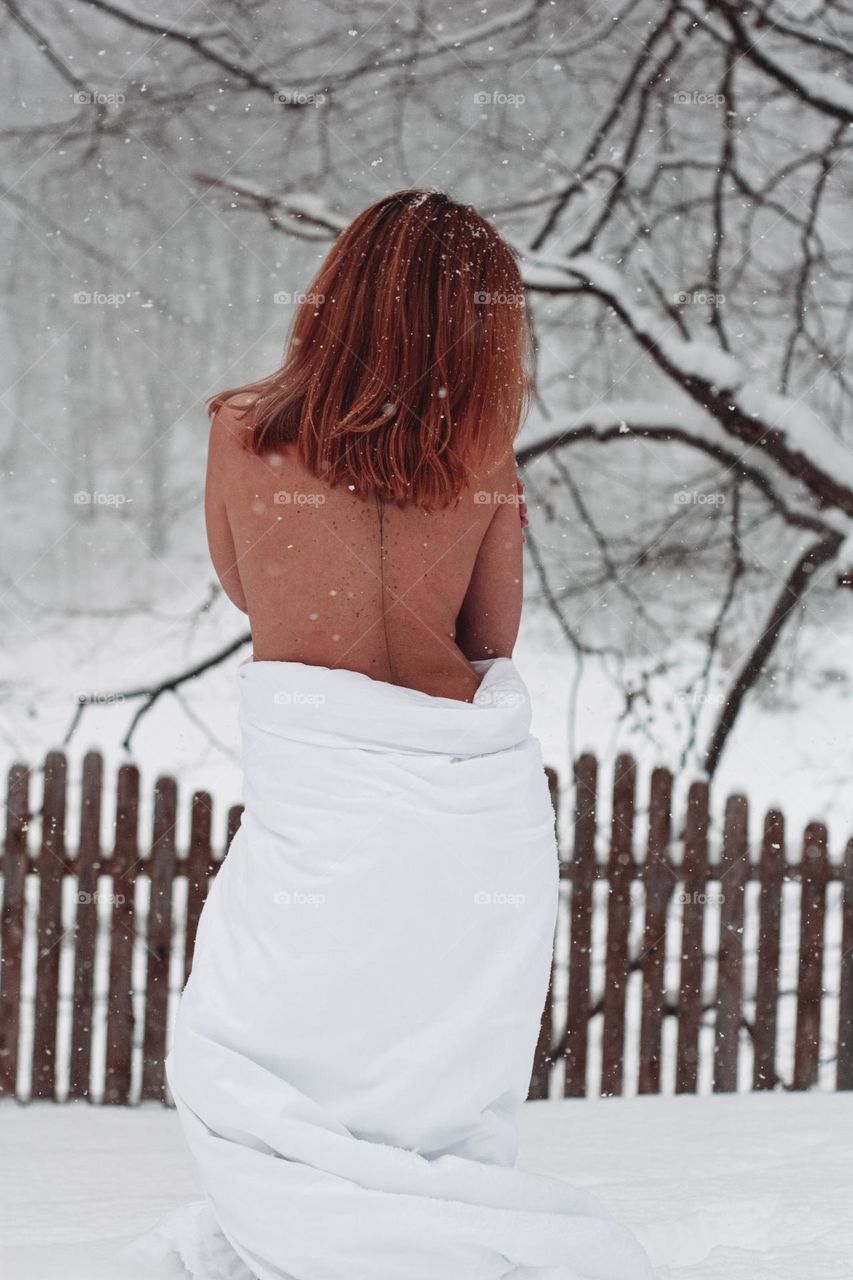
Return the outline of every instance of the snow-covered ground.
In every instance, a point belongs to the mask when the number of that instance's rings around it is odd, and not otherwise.
[[[527,1104],[522,1113],[520,1164],[532,1171],[560,1176],[593,1191],[643,1239],[661,1280],[852,1280],[853,1264],[853,1098],[843,1095],[774,1095],[617,1099]],[[174,1113],[158,1107],[129,1108],[0,1104],[3,1161],[0,1165],[0,1275],[9,1280],[146,1280],[118,1256],[123,1245],[156,1224],[171,1209],[200,1192]]]

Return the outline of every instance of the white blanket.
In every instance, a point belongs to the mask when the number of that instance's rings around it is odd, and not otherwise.
[[[515,1115],[526,1094],[548,978],[559,883],[553,817],[525,686],[511,660],[478,663],[483,681],[472,705],[425,695],[342,670],[251,660],[240,667],[245,813],[202,913],[191,977],[181,1002],[167,1076],[210,1202],[176,1214],[160,1236],[195,1276],[212,1280],[551,1280],[649,1280],[651,1270],[637,1242],[589,1196],[561,1182],[516,1171]]]

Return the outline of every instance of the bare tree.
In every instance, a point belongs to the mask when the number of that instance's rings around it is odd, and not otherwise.
[[[92,0],[71,14],[47,0],[26,7],[2,0],[14,43],[65,94],[63,109],[9,122],[0,138],[16,169],[34,147],[49,148],[37,172],[90,179],[116,198],[118,220],[132,204],[165,241],[151,186],[128,180],[129,165],[153,154],[161,180],[226,241],[231,234],[265,262],[292,244],[296,264],[316,255],[361,206],[398,186],[441,185],[490,212],[520,253],[538,341],[538,404],[518,450],[533,510],[529,551],[537,597],[576,661],[602,660],[624,695],[625,717],[653,737],[644,710],[664,679],[686,707],[680,752],[713,774],[743,705],[781,660],[781,647],[798,622],[828,636],[853,578],[849,538],[853,504],[853,461],[846,345],[853,299],[853,250],[846,221],[851,183],[853,13],[845,3],[815,0],[804,17],[778,0],[635,0],[554,8],[538,0],[520,0],[460,20],[440,0],[402,9],[329,1],[305,18],[303,5],[220,4],[216,21],[160,23],[129,4]],[[86,221],[62,208],[51,181],[40,211],[78,237],[74,261],[105,253]],[[27,227],[33,218],[25,177],[11,184],[5,206]],[[150,253],[123,265],[152,292]],[[171,343],[150,340],[167,367]]]

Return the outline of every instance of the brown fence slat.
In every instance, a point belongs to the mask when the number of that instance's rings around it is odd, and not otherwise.
[[[530,1100],[545,1099],[549,1096],[551,1071],[553,1060],[553,998],[554,992],[555,938],[552,949],[548,988],[540,1023],[540,1031],[534,1058],[534,1062],[528,1094]],[[555,828],[558,828],[559,812],[559,791],[558,778],[555,770],[547,767],[546,774],[554,814]],[[556,928],[560,927],[558,918]]]
[[[818,1079],[823,988],[823,953],[827,874],[827,829],[822,823],[810,823],[806,829],[802,850],[800,931],[795,1055],[793,1088],[800,1091],[810,1088]]]
[[[590,956],[592,901],[592,888],[595,872],[597,762],[594,756],[585,753],[576,760],[574,773],[575,793],[574,841],[570,872],[571,893],[570,958],[567,1019],[565,1042],[565,1073],[564,1092],[566,1097],[583,1097],[586,1092],[590,995]]]
[[[212,859],[211,842],[212,816],[212,799],[209,793],[201,791],[194,794],[192,800],[190,842],[186,865],[187,888],[184,943],[184,983],[189,978],[198,923],[203,904],[206,899]]]
[[[853,839],[850,839],[845,852],[842,909],[842,929],[838,1045],[837,1079],[836,1086],[839,1090],[853,1090]]]
[[[111,876],[111,915],[106,1067],[104,1101],[109,1104],[128,1103],[130,1098],[134,1024],[132,978],[135,906],[135,881],[138,862],[138,819],[139,773],[135,766],[125,765],[119,770],[116,813],[115,845],[110,863]]]
[[[101,865],[101,844],[100,839],[103,761],[99,752],[89,752],[83,762],[79,845],[73,868],[77,877],[75,928],[75,960],[69,1092],[69,1098],[88,1098],[90,1089],[93,1015],[94,971],[98,921],[97,912],[98,888]]]
[[[50,752],[45,760],[41,842],[37,863],[39,890],[36,984],[36,1007],[38,1015],[35,1019],[32,1055],[31,1097],[35,1099],[54,1099],[56,1094],[57,1021],[60,959],[63,936],[62,917],[62,898],[64,877],[66,869],[65,832],[66,806],[66,758],[61,752]]]
[[[765,819],[760,868],[759,930],[754,1028],[753,1090],[773,1089],[777,1082],[775,1059],[778,1009],[780,942],[781,934],[781,898],[785,867],[785,835],[784,818],[778,810],[770,810]]]
[[[745,893],[749,870],[748,819],[748,805],[745,796],[736,795],[729,797],[725,813],[723,843],[720,865],[720,905],[713,1086],[715,1092],[736,1092],[742,1010],[742,976]]]
[[[704,968],[703,937],[707,875],[708,786],[706,782],[694,782],[689,789],[685,829],[684,873],[680,984],[676,1060],[676,1093],[693,1093],[697,1088],[699,1037],[702,1016],[703,972]]]
[[[671,831],[672,775],[666,768],[654,769],[651,780],[648,836],[646,857],[642,873],[645,893],[645,920],[641,962],[643,978],[638,1092],[642,1094],[659,1093],[661,1084],[661,1046],[665,992],[665,976],[666,928],[668,907],[675,881],[669,855]]]
[[[230,847],[234,837],[240,825],[243,811],[243,806],[239,804],[230,807],[228,814],[226,844],[226,851]]]
[[[0,944],[2,948],[2,962],[0,966],[0,1095],[16,1096],[19,1054],[20,1006],[23,954],[26,879],[29,855],[27,834],[30,816],[29,805],[29,769],[21,764],[15,764],[10,770],[8,777],[5,840],[3,860],[4,891],[2,913],[0,917]]]
[[[630,755],[620,755],[615,764],[610,849],[607,872],[609,891],[607,921],[606,961],[603,1003],[603,1054],[600,1092],[604,1096],[621,1095],[623,1084],[626,991],[629,973],[629,935],[631,907],[631,883],[636,870],[633,858],[633,834],[635,783],[635,763]]]
[[[175,829],[177,813],[177,785],[172,777],[160,777],[155,785],[153,839],[150,866],[150,894],[146,938],[147,977],[145,992],[145,1014],[141,1097],[145,1100],[163,1100],[165,1092],[164,1063],[166,1052],[169,992],[169,980],[172,934],[172,889],[176,863]]]

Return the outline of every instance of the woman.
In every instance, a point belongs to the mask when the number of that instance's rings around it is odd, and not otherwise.
[[[284,366],[269,379],[215,396],[205,504],[211,553],[222,587],[251,621],[254,656],[240,668],[245,808],[242,823],[206,903],[167,1070],[171,1088],[208,1197],[205,1207],[175,1217],[167,1234],[191,1274],[216,1280],[486,1280],[491,1277],[644,1280],[651,1274],[641,1248],[585,1193],[515,1170],[515,1114],[526,1095],[549,974],[558,882],[553,817],[525,687],[511,660],[522,603],[522,523],[512,447],[528,392],[529,340],[518,266],[508,246],[475,211],[436,193],[408,191],[380,200],[341,234],[297,313]]]

